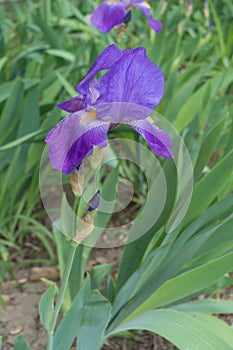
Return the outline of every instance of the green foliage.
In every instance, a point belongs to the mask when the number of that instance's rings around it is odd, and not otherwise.
[[[232,313],[233,309],[233,301],[226,301],[213,299],[207,298],[209,299],[200,300],[190,301],[187,303],[182,304],[178,304],[171,308],[179,311],[192,312],[199,312],[209,314],[216,313],[220,313],[225,314]]]
[[[91,285],[90,278],[87,278],[79,293],[75,298],[69,310],[57,328],[54,339],[53,348],[59,350],[69,348],[78,335],[77,348],[82,349],[87,349],[99,348],[102,344],[104,331],[110,318],[111,307],[109,302],[97,291],[91,289]]]
[[[103,279],[110,274],[113,264],[109,263],[111,264],[102,264],[98,266],[93,267],[90,274],[91,278],[92,285],[92,289],[100,289]]]
[[[28,345],[24,339],[22,335],[19,335],[16,339],[14,346],[14,350],[31,350],[31,349]]]
[[[51,330],[51,326],[53,322],[54,314],[54,299],[56,292],[56,287],[57,286],[53,285],[49,287],[49,288],[43,295],[40,300],[39,309],[40,318],[41,322],[45,329],[45,330],[49,332]]]
[[[233,149],[207,173],[196,185],[194,189],[192,200],[187,214],[184,223],[185,224],[189,223],[193,219],[205,211],[208,207],[218,195],[227,183],[232,172],[233,168]],[[202,194],[205,193],[205,196]]]
[[[9,1],[0,6],[0,170],[0,254],[1,280],[7,272],[13,277],[13,270],[10,259],[21,252],[26,235],[33,233],[47,253],[48,258],[41,262],[55,262],[55,256],[51,244],[55,237],[61,274],[63,278],[70,245],[73,229],[72,217],[64,197],[60,222],[54,224],[54,237],[40,220],[44,213],[39,203],[38,171],[46,134],[64,115],[54,106],[59,102],[75,95],[74,88],[83,77],[99,53],[109,44],[116,43],[122,48],[131,48],[142,45],[146,47],[148,55],[164,72],[166,85],[164,99],[156,110],[168,119],[181,134],[190,154],[194,175],[194,185],[191,203],[182,221],[173,230],[169,230],[180,213],[179,200],[179,171],[173,160],[160,161],[167,187],[166,201],[160,217],[141,238],[125,246],[117,277],[110,276],[111,264],[95,267],[84,283],[85,269],[93,244],[97,243],[112,214],[98,212],[95,221],[96,227],[90,237],[89,246],[79,245],[76,250],[68,284],[63,302],[63,310],[66,314],[56,329],[53,346],[53,350],[68,349],[76,339],[78,349],[100,349],[105,339],[120,332],[135,329],[145,329],[162,335],[181,349],[231,349],[233,341],[232,329],[211,314],[232,312],[232,303],[211,299],[189,301],[204,293],[213,293],[232,283],[226,274],[233,269],[232,211],[233,207],[232,190],[233,153],[232,84],[233,80],[232,59],[232,35],[231,26],[233,11],[232,3],[227,0],[220,2],[209,0],[204,5],[198,0],[190,13],[184,5],[169,1],[152,4],[156,18],[161,19],[165,27],[158,35],[152,32],[141,13],[135,9],[132,19],[125,34],[117,35],[114,30],[107,34],[101,34],[89,24],[88,16],[100,1],[78,1],[74,0],[38,1],[29,0],[22,2]],[[53,284],[40,299],[40,320],[47,331],[51,332],[56,289]],[[131,228],[128,234],[129,240],[146,225],[149,216],[155,216],[160,205],[163,188],[154,183],[151,189],[153,195],[146,215]],[[121,167],[115,167],[106,178],[101,189],[101,196],[114,207],[118,178],[125,172]],[[14,350],[30,349],[20,335],[16,341]],[[179,160],[181,168],[188,166],[182,153]],[[179,144],[175,143],[174,148],[178,150]]]
[[[159,309],[157,310],[150,310],[142,314],[118,328],[117,331],[121,332],[130,329],[145,329],[161,335],[169,340],[176,345],[179,349],[184,350],[188,348],[192,350],[201,349],[209,350],[212,349],[218,350],[219,349],[229,350],[232,348],[233,334],[232,330],[224,322],[210,316],[204,314],[192,313],[186,313],[179,311],[168,309]]]
[[[0,171],[1,186],[0,191],[1,206],[0,217],[0,233],[6,241],[5,245],[11,244],[17,246],[18,239],[22,241],[25,234],[35,230],[39,239],[48,251],[49,257],[54,262],[54,257],[48,247],[51,245],[51,240],[45,241],[43,230],[33,223],[28,221],[32,214],[36,219],[42,209],[39,205],[38,172],[41,155],[44,148],[44,139],[47,132],[61,117],[59,110],[55,108],[56,103],[64,98],[64,92],[74,95],[74,86],[84,75],[96,55],[96,46],[101,44],[100,50],[106,46],[106,38],[88,24],[82,12],[78,9],[75,1],[59,2],[52,4],[48,1],[40,5],[33,1],[19,3],[10,2],[1,6],[0,13],[1,22],[0,29],[1,46],[0,77],[1,81],[0,94],[0,158],[1,162]],[[85,25],[90,31],[80,32]],[[96,37],[93,44],[89,44],[92,37]],[[7,201],[3,200],[7,194]]]

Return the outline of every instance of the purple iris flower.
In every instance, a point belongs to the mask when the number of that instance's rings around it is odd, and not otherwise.
[[[61,121],[50,131],[45,140],[49,147],[49,154],[51,162],[53,168],[62,171],[66,174],[72,173],[82,162],[86,158],[93,153],[94,146],[103,147],[107,145],[108,141],[107,137],[109,129],[120,124],[126,124],[135,130],[145,138],[153,152],[159,156],[166,157],[172,157],[172,151],[171,138],[166,132],[161,130],[151,123],[148,117],[156,105],[158,105],[163,96],[164,90],[164,79],[162,71],[146,56],[146,50],[141,47],[131,50],[120,50],[116,45],[110,45],[102,52],[91,67],[86,76],[75,89],[80,95],[58,105],[59,108],[71,113]],[[107,72],[97,81],[96,74],[103,70]]]
[[[107,32],[111,30],[115,26],[128,21],[128,15],[130,11],[133,7],[138,7],[143,13],[147,18],[151,28],[158,33],[162,28],[162,23],[154,19],[153,18],[150,13],[150,5],[146,1],[140,0],[106,0],[92,12],[91,21],[92,25],[96,26],[101,32]]]

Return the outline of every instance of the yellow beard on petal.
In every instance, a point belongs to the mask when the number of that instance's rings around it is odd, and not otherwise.
[[[80,122],[80,126],[84,126],[86,124],[90,124],[88,123],[92,122],[96,120],[96,111],[95,109],[91,109],[91,111],[87,112],[85,111],[83,116],[81,118]]]
[[[114,3],[120,2],[120,0],[108,0],[108,2],[109,4]]]
[[[151,7],[147,1],[143,1],[141,5],[142,5],[148,8],[149,10]]]
[[[154,121],[153,120],[151,116],[150,116],[146,118],[146,120],[153,124]]]
[[[150,4],[146,1],[144,1],[141,3],[138,4],[147,8],[147,9],[151,9],[151,8]],[[127,6],[127,10],[131,10],[133,7],[137,6],[137,5],[133,3],[134,4],[129,4],[129,6]]]

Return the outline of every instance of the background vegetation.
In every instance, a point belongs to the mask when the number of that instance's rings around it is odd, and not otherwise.
[[[146,47],[148,56],[164,71],[166,86],[164,98],[156,110],[171,122],[182,136],[189,151],[194,170],[194,193],[187,215],[171,241],[165,238],[163,229],[166,225],[176,194],[176,172],[168,161],[163,163],[168,185],[169,200],[160,220],[144,240],[125,247],[115,291],[119,291],[150,254],[165,243],[169,259],[163,260],[160,269],[152,272],[146,271],[145,284],[148,288],[143,300],[137,299],[137,295],[142,295],[143,285],[132,283],[127,286],[134,301],[114,319],[116,328],[125,313],[140,314],[140,307],[145,311],[150,309],[151,304],[161,306],[205,292],[213,292],[233,282],[224,274],[233,269],[233,264],[226,260],[232,253],[233,244],[232,227],[233,142],[232,84],[233,80],[232,53],[233,34],[232,30],[233,6],[230,0],[186,1],[158,1],[152,4],[155,16],[163,22],[164,28],[158,35],[151,31],[144,16],[135,9],[128,29],[121,32],[113,30],[107,34],[102,34],[89,24],[89,16],[100,1],[52,0],[2,1],[0,7],[0,188],[0,283],[6,278],[13,277],[15,267],[34,263],[56,263],[56,255],[53,248],[54,236],[44,224],[45,213],[41,204],[38,182],[40,161],[46,134],[65,114],[55,107],[57,103],[75,95],[74,88],[83,77],[100,52],[109,44],[116,43],[120,48],[142,46]],[[183,273],[208,264],[208,273],[210,273],[213,259],[218,259],[219,272],[206,284],[198,285],[192,290],[188,289],[189,278],[185,275],[183,280],[185,293],[174,297],[163,300],[163,290],[157,291],[167,280],[173,292],[176,287],[176,279]],[[25,254],[25,244],[29,239],[32,243],[33,254],[27,260]],[[35,245],[39,244],[46,253],[40,254],[33,244],[35,239]],[[154,284],[162,270],[164,280]],[[132,265],[134,250],[138,248],[138,256]],[[122,303],[118,300],[117,311]]]

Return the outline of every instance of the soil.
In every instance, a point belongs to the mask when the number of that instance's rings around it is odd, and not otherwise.
[[[41,295],[48,288],[43,282],[39,281],[36,282],[30,282],[20,286],[9,286],[4,295],[7,306],[6,310],[0,309],[0,334],[4,337],[2,350],[12,350],[17,336],[22,333],[25,339],[33,350],[44,350],[46,335],[40,323],[38,312],[38,306]],[[161,337],[147,332],[140,332],[132,339],[127,339],[118,337],[108,340],[102,350],[173,350],[178,349]]]
[[[0,334],[3,335],[3,350],[12,350],[16,337],[20,334],[22,334],[33,350],[42,350],[45,342],[46,336],[42,326],[40,324],[38,309],[39,300],[42,294],[48,287],[42,282],[30,282],[19,287],[13,286],[9,286],[9,288],[4,295],[5,296],[6,310],[0,309]]]

